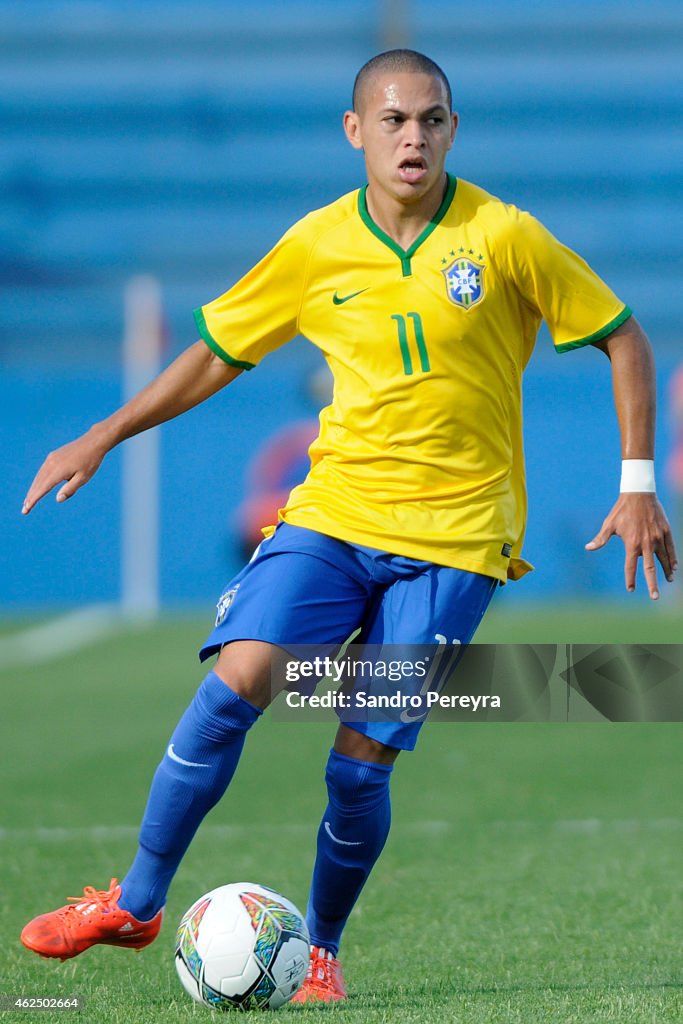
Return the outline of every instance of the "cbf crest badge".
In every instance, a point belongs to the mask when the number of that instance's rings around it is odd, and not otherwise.
[[[239,587],[239,583],[237,586],[227,591],[221,596],[217,605],[217,612],[215,624],[216,627],[222,624],[226,617]]]
[[[484,265],[468,257],[457,257],[449,266],[442,270],[445,277],[448,297],[454,304],[468,310],[473,306],[481,301],[484,296]]]

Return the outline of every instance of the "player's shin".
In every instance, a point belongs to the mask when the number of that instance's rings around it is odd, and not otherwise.
[[[326,773],[329,802],[318,831],[317,852],[307,914],[307,921],[313,945],[324,947],[336,956],[346,921],[386,841],[390,826],[391,814],[389,785],[392,766],[357,760],[331,750]]]
[[[153,780],[140,831],[138,852],[122,884],[120,906],[141,920],[148,920],[163,906],[168,888],[180,862],[203,818],[222,796],[232,778],[241,754],[247,732],[261,714],[260,710],[235,693],[214,672],[209,672],[175,730]]]

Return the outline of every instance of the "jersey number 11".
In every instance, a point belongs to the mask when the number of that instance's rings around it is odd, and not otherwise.
[[[421,317],[419,313],[409,311],[406,316],[399,314],[391,314],[391,319],[396,322],[400,349],[403,362],[404,374],[409,375],[413,374],[413,361],[410,350],[409,331],[407,319],[411,321],[420,367],[423,372],[430,372],[430,365],[424,335]]]

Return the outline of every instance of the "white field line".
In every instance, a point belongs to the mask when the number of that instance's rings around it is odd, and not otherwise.
[[[683,818],[639,819],[623,819],[611,820],[590,818],[592,819],[562,819],[545,823],[519,820],[484,822],[478,832],[493,831],[519,835],[545,832],[559,836],[570,834],[589,836],[597,834],[614,835],[645,833],[670,833],[683,831]],[[42,843],[53,843],[133,839],[137,837],[138,825],[95,825],[71,828],[57,827],[12,828],[0,826],[0,841],[12,841]],[[305,823],[253,823],[242,825],[227,825],[207,824],[202,826],[200,835],[215,838],[248,838],[255,835],[270,835],[275,828],[279,834],[301,834],[314,833],[318,823],[312,820]],[[462,833],[462,823],[458,821],[436,820],[426,820],[395,825],[395,832],[437,836],[451,831]]]
[[[12,669],[28,665],[44,663],[68,655],[93,644],[119,630],[123,624],[118,609],[115,605],[93,604],[47,622],[0,638],[0,670]]]
[[[0,841],[15,841],[45,843],[59,843],[73,841],[108,841],[122,839],[136,838],[140,827],[133,825],[96,825],[70,828],[60,827],[39,827],[25,829],[0,827]],[[279,833],[295,834],[315,832],[318,823],[270,823],[247,825],[203,825],[200,834],[217,838],[242,838],[257,834],[270,835],[275,827]]]

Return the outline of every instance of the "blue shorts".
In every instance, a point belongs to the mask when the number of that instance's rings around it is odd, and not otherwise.
[[[250,562],[227,585],[218,601],[216,624],[200,651],[201,661],[218,652],[224,644],[238,640],[261,640],[289,650],[299,645],[326,645],[336,649],[361,627],[358,643],[416,645],[459,642],[464,646],[470,641],[487,608],[498,581],[491,577],[396,555],[330,538],[314,531],[281,523],[272,536],[260,544]],[[368,722],[345,724],[392,748],[414,749],[421,722]]]

